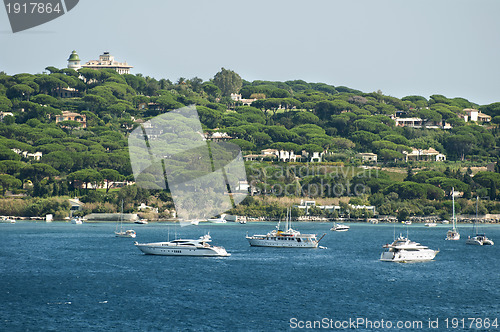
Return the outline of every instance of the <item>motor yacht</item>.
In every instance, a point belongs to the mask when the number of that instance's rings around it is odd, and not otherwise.
[[[280,224],[279,222],[275,229],[265,235],[261,235],[257,234],[252,236],[245,236],[251,246],[268,247],[282,247],[305,248],[317,248],[320,241],[325,235],[318,239],[316,234],[302,234],[298,231],[293,229],[289,223],[289,213],[287,210],[287,218],[285,230],[280,230]]]
[[[382,247],[386,249],[381,255],[380,260],[390,262],[408,262],[429,261],[433,259],[437,254],[440,250],[433,250],[416,242],[410,240],[406,237],[400,236],[396,239],[391,244],[387,244]]]
[[[221,246],[210,246],[211,239],[210,235],[207,234],[196,240],[190,239],[178,239],[168,242],[142,243],[135,242],[135,246],[140,249],[143,253],[151,255],[180,256],[195,256],[212,257],[217,256],[226,257],[231,255]]]
[[[344,224],[334,223],[333,227],[330,229],[331,231],[344,232],[349,230],[350,228],[350,226]]]

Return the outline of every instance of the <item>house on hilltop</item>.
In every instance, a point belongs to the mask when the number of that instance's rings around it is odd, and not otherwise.
[[[99,60],[91,60],[82,65],[80,64],[81,60],[76,52],[74,50],[68,59],[68,68],[72,69],[77,70],[81,68],[100,69],[112,69],[121,74],[130,74],[130,70],[134,66],[130,66],[127,62],[121,62],[115,61],[115,58],[109,52],[105,52],[99,56]]]

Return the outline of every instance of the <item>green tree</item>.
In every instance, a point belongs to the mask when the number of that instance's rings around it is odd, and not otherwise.
[[[241,89],[242,85],[242,80],[240,76],[232,70],[228,70],[224,68],[221,68],[221,71],[217,73],[214,77],[213,82],[221,91],[222,95],[228,97],[233,93],[237,93]]]
[[[106,182],[106,193],[110,192],[109,191],[109,187],[111,181],[112,182],[121,181],[123,178],[123,176],[117,171],[113,169],[102,169],[100,172],[102,176],[102,177]]]
[[[21,186],[22,182],[18,179],[10,175],[6,174],[0,174],[0,185],[2,188],[2,196],[4,196],[6,191],[7,190],[13,188],[17,188]]]

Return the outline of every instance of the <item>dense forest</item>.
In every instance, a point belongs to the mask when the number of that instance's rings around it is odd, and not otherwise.
[[[496,202],[500,185],[500,170],[486,171],[484,165],[497,162],[499,155],[500,102],[487,105],[478,105],[463,98],[408,96],[401,99],[385,95],[380,91],[367,93],[346,87],[297,80],[283,82],[245,81],[237,73],[223,68],[210,80],[179,78],[176,82],[129,74],[120,75],[113,70],[95,70],[83,68],[78,71],[48,67],[43,74],[0,74],[0,196],[0,215],[18,215],[33,216],[55,213],[57,218],[66,216],[69,210],[68,197],[78,197],[86,204],[84,212],[116,212],[119,200],[124,199],[127,211],[136,211],[138,203],[146,203],[159,209],[158,217],[168,217],[174,207],[167,191],[141,189],[134,185],[110,189],[107,183],[133,181],[127,146],[127,135],[141,123],[157,115],[188,105],[196,105],[204,130],[209,138],[212,133],[224,133],[247,155],[259,155],[264,148],[291,151],[298,155],[308,156],[316,152],[324,154],[321,163],[310,163],[308,157],[294,163],[271,158],[245,163],[254,196],[249,197],[232,212],[257,216],[282,214],[284,207],[270,197],[299,198],[305,196],[340,199],[344,210],[348,209],[345,203],[376,206],[379,213],[404,218],[410,215],[439,215],[446,219],[451,211],[451,187],[462,194],[457,203],[457,212],[474,213],[475,207],[472,197],[481,196],[480,213],[500,213],[500,204]],[[446,155],[447,162],[404,161],[404,155],[414,149],[431,149]],[[376,153],[378,157],[377,172],[367,172],[357,154],[362,152]],[[470,107],[490,116],[492,121],[487,123],[465,122],[462,116]],[[312,194],[301,189],[315,183],[333,187],[341,184],[343,189]],[[421,128],[396,125],[395,116],[402,118],[420,118],[425,124]],[[85,116],[85,127],[80,120],[56,121],[66,110]],[[449,124],[448,129],[435,128],[426,124]],[[305,174],[299,174],[293,166],[307,167]],[[354,187],[362,185],[364,192],[354,195]],[[278,176],[267,176],[274,170],[286,170]],[[338,170],[347,167],[353,168],[352,175]],[[275,190],[277,184],[290,190]],[[70,93],[70,98],[63,98],[63,92]],[[231,94],[241,94],[240,98],[231,98]],[[320,171],[313,171],[317,165],[323,166]]]

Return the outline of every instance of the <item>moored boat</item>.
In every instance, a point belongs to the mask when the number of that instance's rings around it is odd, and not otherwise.
[[[1,218],[0,216],[0,223],[14,223],[17,221],[14,219],[10,218],[6,216],[2,216]]]
[[[224,257],[231,256],[224,248],[219,246],[212,246],[208,243],[211,242],[211,238],[209,234],[207,234],[196,240],[190,239],[178,239],[167,242],[143,243],[135,242],[135,246],[140,249],[143,253],[151,255],[178,256],[192,256],[213,257],[217,256]]]
[[[245,236],[251,246],[268,247],[278,247],[285,248],[283,247],[304,248],[317,248],[320,241],[327,234],[323,234],[321,238],[317,238],[316,234],[303,234],[289,226],[289,214],[292,213],[287,211],[287,218],[285,230],[280,230],[280,224],[279,222],[275,229],[265,235],[261,235],[257,234],[252,236]]]
[[[350,228],[350,226],[344,224],[334,223],[334,224],[330,230],[332,231],[343,232],[348,231]]]
[[[410,240],[406,237],[400,236],[396,239],[391,244],[387,244],[382,247],[386,249],[381,255],[380,260],[390,262],[410,262],[429,261],[433,259],[437,254],[440,250],[433,250],[416,242]]]
[[[467,237],[466,244],[473,245],[494,245],[494,241],[488,238],[487,238],[485,234],[483,233],[478,233],[478,228],[476,224],[478,220],[478,202],[479,198],[477,196],[476,201],[476,220],[474,221],[473,228],[473,235]]]
[[[447,231],[446,238],[446,240],[455,240],[455,241],[460,239],[460,234],[457,228],[457,222],[455,212],[455,207],[454,192],[454,188],[452,188],[452,206],[453,210],[452,221],[452,229]]]

